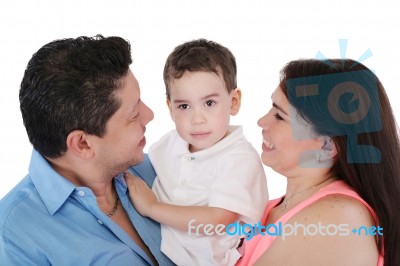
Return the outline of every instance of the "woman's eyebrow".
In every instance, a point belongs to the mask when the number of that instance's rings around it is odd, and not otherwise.
[[[284,109],[282,108],[275,103],[272,104],[273,106],[274,107],[282,112],[286,115],[288,116],[289,115],[285,112],[287,111],[282,110]]]

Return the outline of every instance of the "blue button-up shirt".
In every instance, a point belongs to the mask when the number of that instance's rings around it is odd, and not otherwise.
[[[89,187],[77,187],[57,173],[39,153],[34,150],[32,156],[28,175],[0,201],[0,265],[152,265],[151,261],[145,253],[121,228],[99,209],[95,196]],[[125,181],[122,174],[114,178],[114,184],[122,205],[138,233],[150,250],[160,265],[172,265],[171,261],[160,252],[160,244],[161,240],[159,224],[150,219],[141,216],[134,208],[130,201]],[[155,174],[154,169],[146,155],[144,163],[129,169],[132,173],[141,177],[150,185],[154,182]]]

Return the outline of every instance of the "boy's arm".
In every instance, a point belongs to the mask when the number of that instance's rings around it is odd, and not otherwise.
[[[131,200],[138,212],[145,216],[149,217],[158,222],[178,229],[186,231],[190,230],[194,232],[204,233],[204,225],[210,224],[214,226],[213,228],[219,224],[227,225],[238,220],[239,214],[225,209],[205,206],[180,206],[162,203],[158,202],[156,196],[143,180],[126,172],[125,175],[125,179],[128,186]],[[196,225],[203,225],[198,227]]]

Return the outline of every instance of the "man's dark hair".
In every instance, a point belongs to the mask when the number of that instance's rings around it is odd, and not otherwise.
[[[105,37],[98,35],[94,37],[83,37],[55,40],[45,45],[34,54],[28,64],[23,77],[19,94],[21,112],[24,124],[30,141],[35,149],[45,157],[54,158],[61,156],[66,150],[66,138],[72,130],[82,130],[88,133],[101,137],[105,134],[106,124],[109,119],[119,108],[121,103],[115,96],[116,91],[123,86],[122,80],[126,75],[132,62],[131,55],[131,50],[129,42],[119,37]]]

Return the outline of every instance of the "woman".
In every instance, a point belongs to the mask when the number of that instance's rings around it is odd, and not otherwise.
[[[398,209],[400,205],[400,152],[397,126],[384,88],[376,76],[363,65],[352,60],[299,60],[288,63],[281,72],[281,82],[272,95],[272,109],[257,122],[262,129],[263,140],[261,162],[288,178],[286,195],[268,204],[262,222],[265,227],[258,235],[245,242],[241,265],[384,265],[400,265],[400,213]]]

